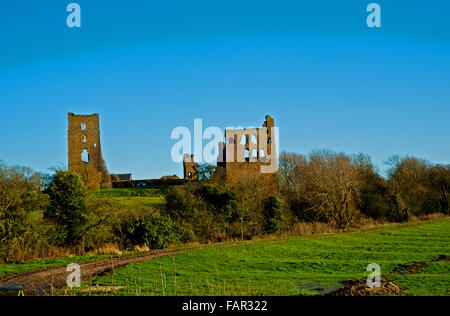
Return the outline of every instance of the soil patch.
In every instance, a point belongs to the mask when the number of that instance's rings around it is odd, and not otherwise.
[[[330,296],[369,296],[396,295],[400,295],[404,289],[398,285],[391,282],[382,281],[380,287],[375,287],[369,288],[367,285],[367,279],[361,280],[353,280],[346,282],[343,288],[335,292],[328,294]]]
[[[394,276],[392,275],[387,276],[385,281],[381,281],[381,287],[368,288],[366,279],[347,281],[342,288],[334,292],[325,295],[334,296],[361,296],[394,295],[400,295],[406,289],[388,280]],[[432,263],[439,261],[450,261],[450,256],[444,255],[440,255],[437,259],[428,261],[417,262],[413,262],[406,264],[399,265],[396,269],[393,270],[393,274],[398,275],[413,274],[418,272]]]

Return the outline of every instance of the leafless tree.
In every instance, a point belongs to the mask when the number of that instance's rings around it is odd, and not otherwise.
[[[342,154],[337,154],[329,151],[313,152],[308,158],[292,153],[282,153],[280,160],[280,165],[279,178],[281,191],[283,195],[291,204],[300,204],[305,212],[309,212],[315,218],[320,218],[325,219],[337,227],[341,229],[345,228],[357,218],[359,214],[356,203],[360,192],[360,179],[357,169],[352,163],[350,158]]]
[[[306,174],[307,182],[310,188],[306,193],[306,198],[314,209],[322,213],[325,218],[337,227],[341,229],[347,228],[357,217],[359,213],[356,207],[356,203],[360,190],[360,183],[358,171],[347,156],[330,152],[316,152],[311,155],[308,170]]]

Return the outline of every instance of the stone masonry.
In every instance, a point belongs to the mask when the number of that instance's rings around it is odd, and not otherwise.
[[[198,169],[199,165],[195,162],[194,161],[194,155],[184,154],[183,159],[184,179],[189,180],[199,180],[199,174]]]
[[[99,116],[98,114],[88,115],[76,115],[72,113],[68,113],[68,168],[70,172],[76,173],[83,177],[88,174],[94,183],[92,185],[94,189],[98,189],[104,181],[106,173],[102,156],[100,139]]]
[[[232,182],[236,182],[245,177],[260,177],[263,183],[269,185],[276,185],[276,174],[278,163],[276,153],[276,145],[274,131],[274,119],[267,114],[266,120],[261,128],[241,129],[229,129],[225,131],[225,139],[226,143],[219,143],[219,148],[218,167],[224,167],[227,179]]]

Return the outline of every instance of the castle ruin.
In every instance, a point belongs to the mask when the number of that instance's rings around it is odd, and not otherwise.
[[[191,180],[199,180],[199,174],[198,170],[199,164],[195,162],[194,161],[194,155],[185,154],[183,157],[183,163],[184,179]]]
[[[80,175],[86,186],[90,189],[97,190],[101,188],[149,186],[154,185],[178,185],[193,181],[199,180],[199,164],[194,161],[194,155],[186,154],[183,158],[183,166],[184,180],[174,176],[167,176],[160,179],[138,180],[132,180],[132,174],[108,174],[102,155],[100,137],[99,114],[87,115],[77,115],[68,113],[68,170]],[[276,186],[276,172],[278,168],[276,149],[276,138],[274,120],[268,114],[262,128],[232,129],[225,130],[225,142],[219,142],[219,154],[216,165],[224,169],[226,177],[230,182],[235,183],[247,177],[257,177],[264,185]]]
[[[225,142],[219,143],[219,154],[217,166],[224,168],[227,179],[234,183],[245,177],[259,177],[265,185],[276,185],[276,173],[278,166],[276,147],[276,131],[273,118],[267,115],[262,128],[232,129],[225,130]]]
[[[92,189],[99,189],[103,186],[111,182],[103,160],[101,148],[99,120],[99,114],[87,115],[76,115],[70,112],[68,115],[68,171],[79,174],[87,186]]]

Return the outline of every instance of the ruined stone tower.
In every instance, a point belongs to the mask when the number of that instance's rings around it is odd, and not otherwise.
[[[278,169],[276,134],[276,129],[274,125],[274,119],[267,114],[264,124],[261,128],[233,129],[227,129],[225,132],[225,143],[219,143],[219,148],[218,167],[224,167],[228,181],[236,182],[249,177],[257,177],[264,183],[272,186],[276,186],[276,173]]]
[[[83,180],[86,186],[90,189],[100,189],[102,183],[107,183],[107,173],[102,156],[100,139],[99,118],[99,114],[87,115],[76,115],[70,112],[68,115],[68,167],[69,171],[79,174]]]
[[[199,174],[198,170],[199,166],[198,163],[194,162],[194,155],[185,154],[183,157],[183,161],[184,179],[189,180],[198,180],[199,178]]]

